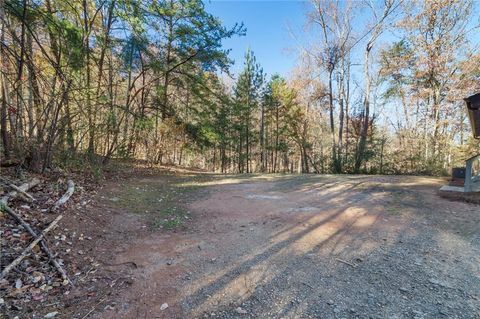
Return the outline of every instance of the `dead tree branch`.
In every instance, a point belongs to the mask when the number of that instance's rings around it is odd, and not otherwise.
[[[0,203],[2,203],[7,206],[8,200],[14,198],[20,194],[26,195],[28,198],[29,196],[33,199],[34,198],[30,195],[26,193],[29,189],[39,184],[40,180],[36,178],[35,178],[31,180],[32,181],[26,183],[19,186],[12,185],[16,187],[13,187],[10,185],[14,190],[5,195],[0,199]]]
[[[18,193],[22,198],[24,200],[28,202],[32,202],[35,200],[34,197],[22,189],[18,186],[17,186],[7,179],[2,177],[0,177],[0,181],[8,187],[12,189]]]
[[[48,227],[44,229],[40,235],[36,237],[28,247],[24,249],[20,256],[19,256],[11,263],[5,267],[0,275],[0,279],[5,277],[11,270],[20,264],[22,260],[30,254],[32,249],[41,241],[42,241],[44,236],[52,229],[53,229],[63,216],[61,215],[60,215],[55,218],[55,220],[50,223]]]
[[[17,196],[18,194],[15,190],[0,198],[0,210],[4,211],[17,221],[21,225],[22,225],[33,238],[38,238],[37,234],[27,222],[23,220],[23,218],[7,205],[9,200]],[[55,267],[62,277],[62,279],[68,281],[73,287],[73,282],[69,278],[66,272],[57,260],[53,254],[48,247],[46,242],[42,239],[40,242],[40,247],[45,253],[48,257],[51,264]],[[34,179],[27,183],[17,186],[20,190],[25,192],[29,189],[39,184],[41,180]]]
[[[67,202],[74,192],[75,188],[75,185],[73,181],[72,180],[68,180],[67,183],[67,190],[63,196],[56,202],[52,209],[52,211],[56,211],[59,207],[63,205]]]
[[[63,280],[67,280],[73,287],[73,282],[69,278],[66,272],[63,268],[55,258],[55,257],[48,247],[45,241],[41,239],[40,244],[41,249],[46,253],[48,257],[50,262],[57,270],[61,275]],[[32,237],[39,238],[37,234],[27,222],[16,213],[10,207],[2,203],[0,205],[0,210],[4,211],[16,220],[19,224],[23,226]]]

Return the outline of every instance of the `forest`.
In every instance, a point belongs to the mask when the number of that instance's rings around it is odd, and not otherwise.
[[[473,1],[455,0],[416,1],[388,0],[375,2],[316,0],[306,3],[304,31],[312,35],[312,41],[295,47],[297,66],[287,75],[265,74],[252,49],[247,49],[243,61],[233,61],[223,43],[227,39],[245,36],[249,27],[241,22],[228,26],[206,10],[205,4],[198,0],[135,1],[131,0],[1,0],[0,5],[0,116],[2,165],[13,163],[35,172],[44,172],[56,167],[98,170],[113,159],[138,159],[153,164],[176,165],[226,173],[282,172],[305,173],[443,174],[479,150],[479,143],[472,138],[463,99],[479,90],[480,58],[478,51],[478,11]],[[233,63],[244,64],[238,75],[230,71]]]

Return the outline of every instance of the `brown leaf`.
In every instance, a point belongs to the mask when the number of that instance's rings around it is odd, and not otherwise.
[[[32,251],[35,253],[39,253],[40,251],[40,247],[37,245],[33,247]]]

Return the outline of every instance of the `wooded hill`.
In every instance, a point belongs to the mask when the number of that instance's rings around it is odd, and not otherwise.
[[[462,99],[479,89],[480,59],[473,34],[478,33],[478,13],[471,1],[455,0],[415,1],[388,0],[377,2],[315,0],[311,2],[306,29],[317,40],[297,50],[299,63],[288,78],[264,74],[252,51],[246,51],[243,71],[237,75],[230,74],[231,61],[228,49],[222,46],[223,40],[244,35],[247,30],[244,25],[224,26],[219,19],[208,13],[200,0],[149,1],[113,0],[0,0],[0,58],[1,146],[4,163],[14,162],[34,171],[43,171],[51,167],[83,165],[85,159],[96,165],[108,163],[111,158],[135,158],[157,163],[200,167],[219,172],[416,173],[441,174],[479,150],[479,143],[472,139]],[[357,12],[364,12],[361,20]]]

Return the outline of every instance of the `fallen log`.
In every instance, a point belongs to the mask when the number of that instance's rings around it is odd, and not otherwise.
[[[70,198],[74,192],[75,188],[75,185],[73,181],[72,180],[68,180],[67,183],[67,190],[63,196],[55,203],[51,211],[55,211],[61,206],[65,204]]]
[[[33,196],[28,193],[17,186],[7,179],[2,177],[0,177],[0,181],[8,187],[12,189],[18,193],[22,198],[22,200],[29,202],[33,202],[34,200]]]
[[[10,199],[15,198],[19,193],[22,194],[27,194],[26,192],[31,188],[39,184],[40,180],[36,178],[35,178],[30,181],[26,183],[19,186],[14,186],[18,189],[15,189],[3,196],[0,200],[0,202],[6,205]]]
[[[17,257],[14,261],[5,267],[2,271],[0,275],[0,279],[5,277],[11,270],[20,264],[22,260],[30,254],[32,249],[41,241],[42,241],[44,236],[58,223],[63,216],[61,215],[60,215],[55,218],[55,220],[50,223],[48,227],[44,229],[40,235],[35,238],[29,246],[22,251],[21,255]]]

